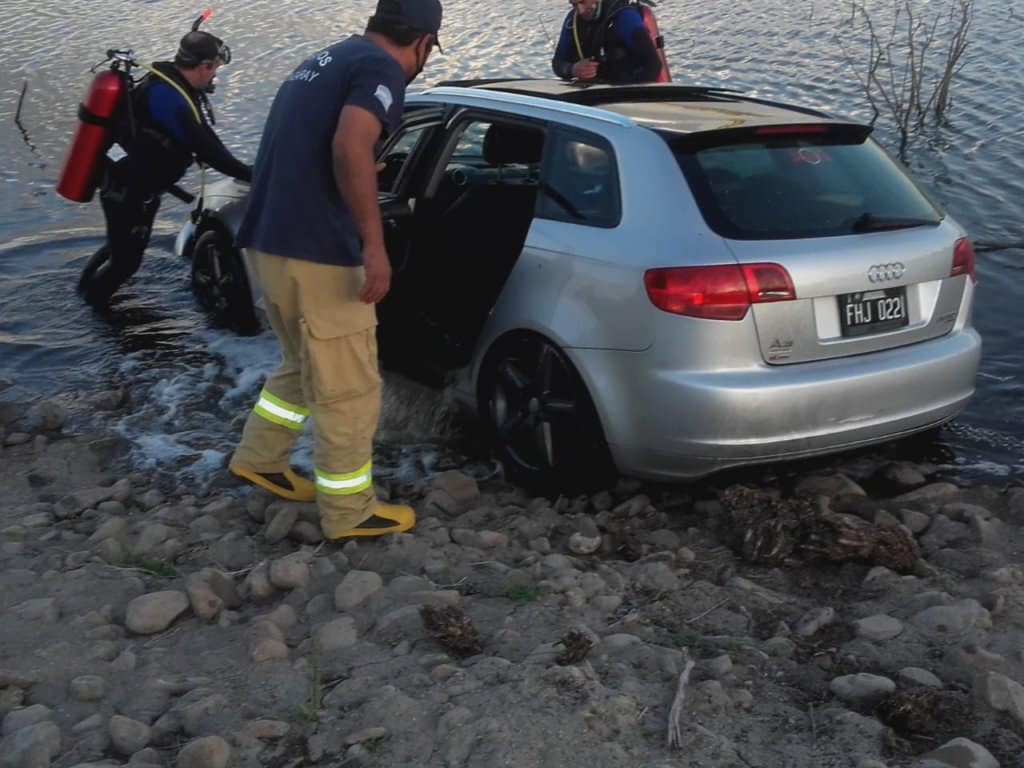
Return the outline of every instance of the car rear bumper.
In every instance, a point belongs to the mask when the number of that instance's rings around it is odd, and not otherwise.
[[[962,411],[973,394],[982,341],[975,331],[968,327],[938,339],[859,357],[782,366],[759,365],[745,369],[708,372],[657,367],[658,358],[650,351],[636,353],[601,350],[570,350],[572,356],[595,397],[609,444],[621,472],[650,479],[688,479],[735,466],[825,454],[897,438],[944,423]]]

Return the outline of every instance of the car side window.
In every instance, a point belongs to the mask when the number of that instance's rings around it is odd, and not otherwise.
[[[620,197],[616,158],[609,142],[599,136],[579,131],[557,130],[552,132],[550,149],[547,153],[541,179],[541,192],[537,214],[541,218],[603,228],[612,228],[618,225],[621,217]]]
[[[434,123],[421,123],[411,125],[400,131],[384,152],[377,160],[380,169],[378,173],[378,192],[396,192],[399,179],[418,145]]]

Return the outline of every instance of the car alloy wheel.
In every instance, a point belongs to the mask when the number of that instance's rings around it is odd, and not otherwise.
[[[583,383],[570,361],[556,346],[540,336],[525,334],[504,340],[488,356],[481,378],[481,408],[497,452],[509,472],[530,485],[567,490],[596,487],[607,484],[614,473],[595,409]]]
[[[218,229],[210,229],[199,236],[193,249],[191,285],[200,305],[211,313],[216,324],[223,325],[240,332],[251,331],[258,327],[247,278],[239,251],[231,242],[229,237]]]

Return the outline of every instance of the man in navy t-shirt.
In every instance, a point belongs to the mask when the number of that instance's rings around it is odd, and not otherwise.
[[[302,63],[282,84],[271,107],[257,155],[248,206],[236,239],[247,251],[262,286],[268,318],[282,345],[282,363],[266,382],[230,463],[231,472],[288,499],[318,502],[322,532],[330,540],[408,530],[416,521],[411,507],[377,503],[372,482],[372,442],[380,410],[381,382],[377,361],[375,305],[389,290],[391,276],[377,196],[376,148],[401,120],[406,86],[421,72],[438,37],[443,12],[439,0],[380,0],[365,32],[319,51]],[[308,416],[314,420],[315,484],[290,470],[289,450]]]

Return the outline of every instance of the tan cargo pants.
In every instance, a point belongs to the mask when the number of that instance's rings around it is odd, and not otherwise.
[[[260,473],[280,472],[289,466],[289,453],[308,416],[313,419],[315,480],[322,527],[335,531],[353,528],[374,513],[376,500],[372,484],[372,442],[380,413],[381,385],[377,354],[375,305],[362,303],[358,298],[364,279],[363,267],[341,267],[282,257],[249,249],[248,253],[263,290],[269,322],[281,342],[282,360],[275,372],[269,376],[257,403],[244,425],[243,436],[230,463]]]

